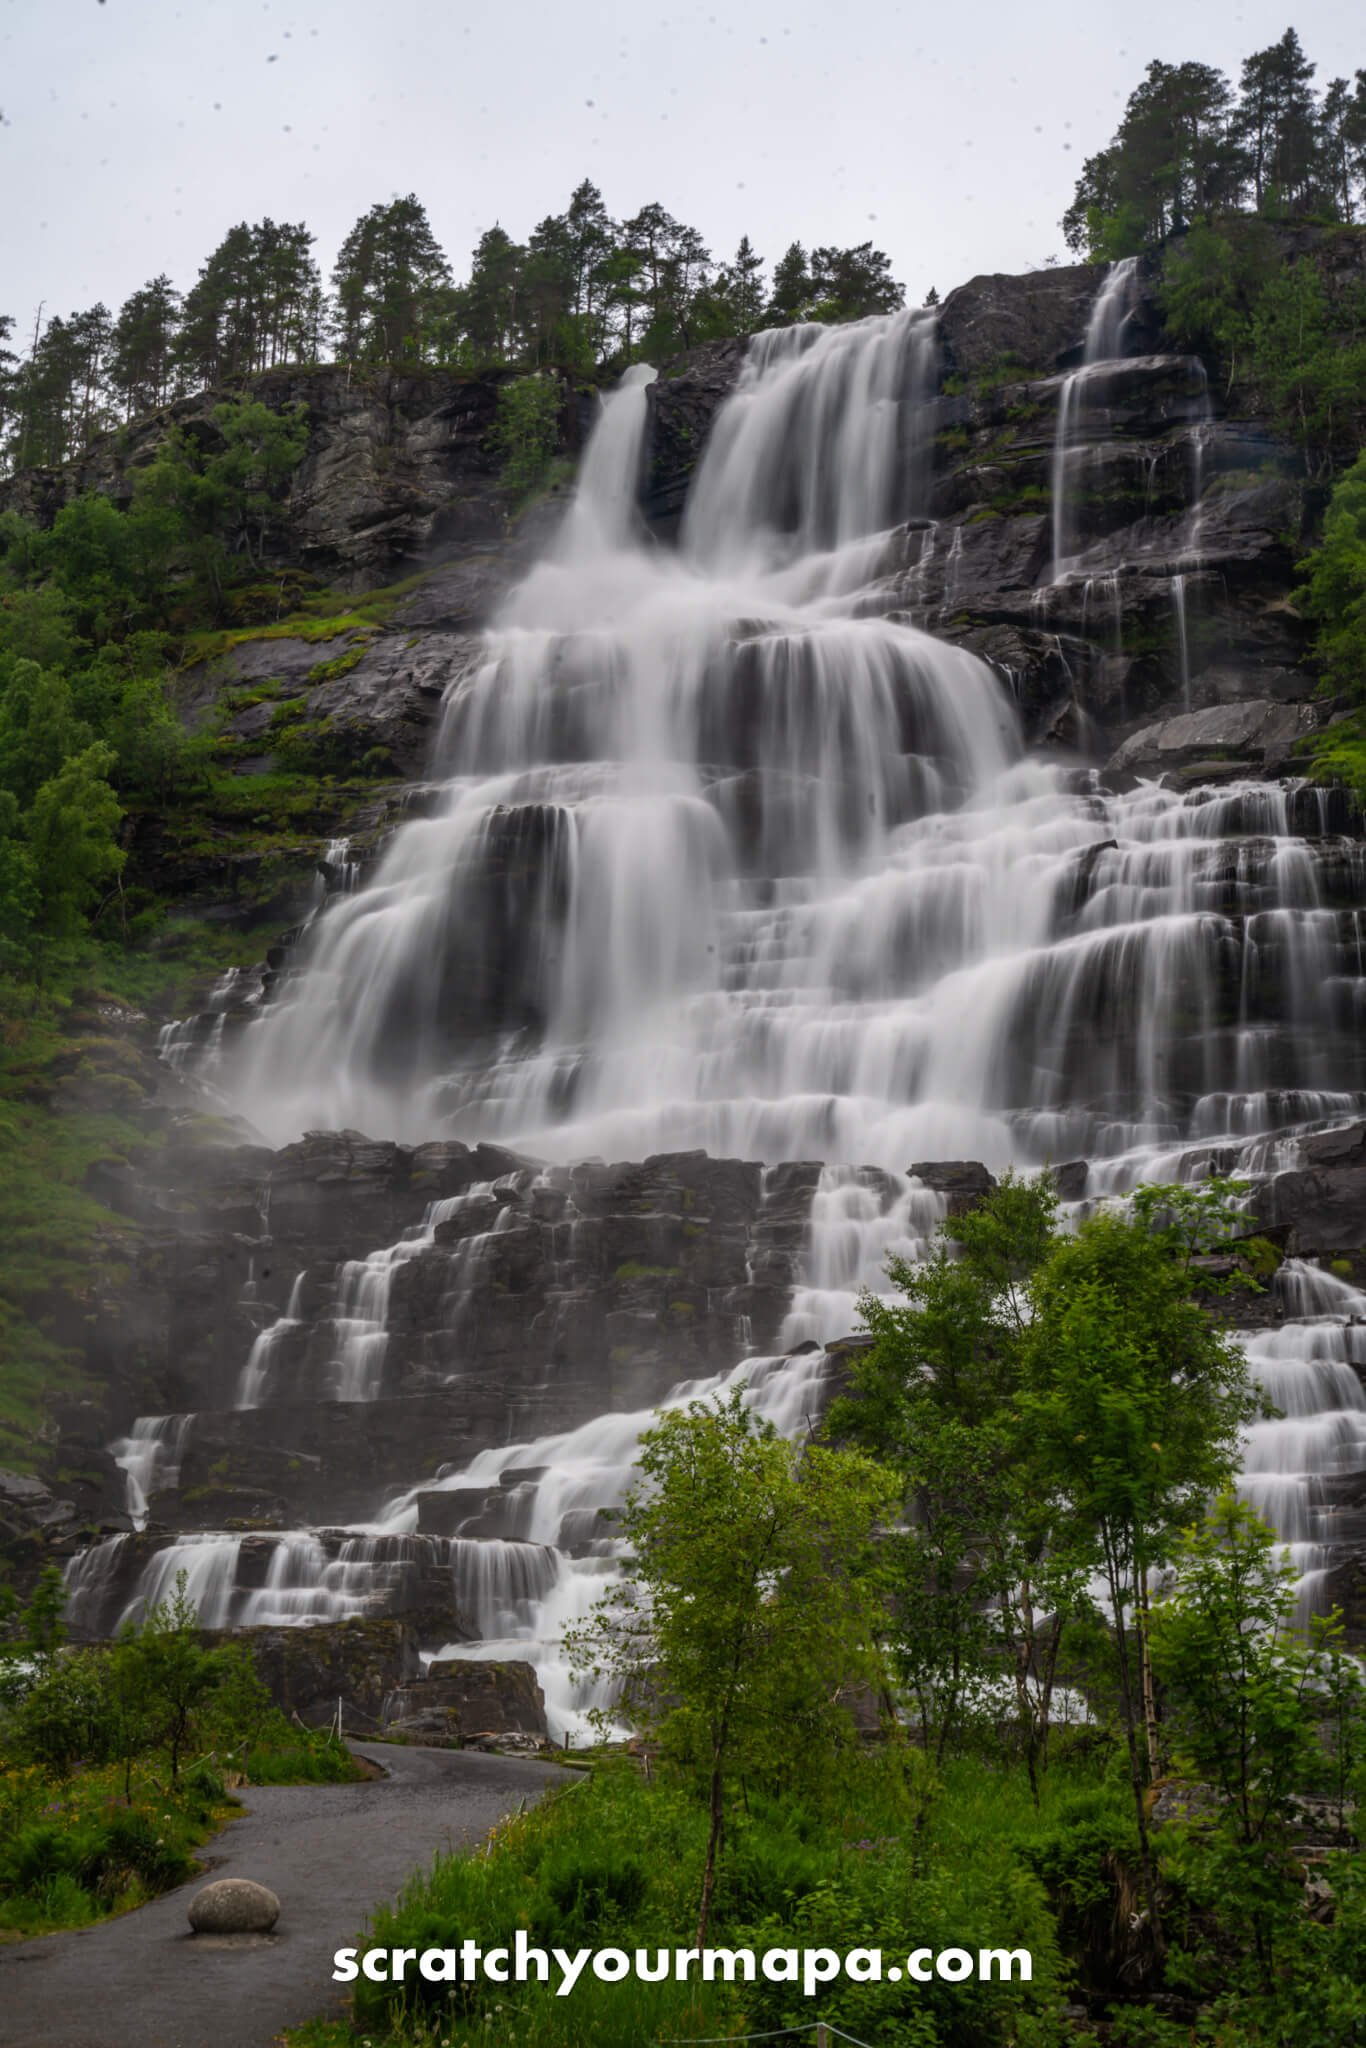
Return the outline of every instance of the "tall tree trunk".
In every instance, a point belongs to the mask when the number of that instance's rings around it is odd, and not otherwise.
[[[1149,1636],[1149,1590],[1147,1572],[1138,1574],[1141,1689],[1149,1774],[1150,1780],[1159,1774],[1159,1745],[1155,1693]]]
[[[699,1948],[705,1944],[714,1892],[716,1871],[722,1839],[724,1806],[723,1794],[722,1745],[718,1739],[713,1751],[709,1799],[710,1824],[705,1859],[696,1941]]]
[[[1155,1867],[1145,1799],[1146,1785],[1139,1741],[1128,1633],[1124,1620],[1124,1604],[1128,1589],[1107,1544],[1106,1549],[1107,1576],[1113,1609],[1121,1711],[1129,1761],[1144,1894],[1154,1946],[1159,1959],[1165,1957],[1165,1939],[1158,1898]]]

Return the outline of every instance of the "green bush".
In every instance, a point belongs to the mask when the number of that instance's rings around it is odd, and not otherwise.
[[[540,373],[507,381],[499,388],[495,423],[489,438],[492,446],[502,459],[500,479],[512,492],[525,497],[546,479],[559,444],[559,419],[562,402],[561,387],[556,376]]]

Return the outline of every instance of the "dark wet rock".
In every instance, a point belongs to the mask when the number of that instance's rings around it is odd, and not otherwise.
[[[313,1728],[334,1724],[340,1700],[344,1731],[369,1732],[380,1728],[385,1699],[396,1689],[422,1673],[417,1630],[409,1619],[358,1619],[301,1627],[256,1628],[210,1639],[245,1642],[250,1651],[257,1674],[278,1707]]]
[[[105,1450],[92,1443],[63,1442],[48,1451],[51,1480],[0,1467],[0,1572],[21,1595],[28,1595],[45,1563],[68,1556],[90,1540],[127,1532],[132,1527],[123,1509],[124,1479]],[[92,1424],[103,1433],[102,1417]]]
[[[387,1735],[439,1746],[459,1747],[483,1738],[511,1735],[546,1740],[547,1732],[544,1698],[530,1663],[437,1658],[429,1667],[426,1677],[399,1686],[384,1704],[384,1727]]]
[[[1356,1122],[1299,1140],[1299,1165],[1259,1185],[1255,1195],[1256,1214],[1265,1224],[1286,1229],[1288,1250],[1299,1256],[1339,1256],[1366,1250],[1366,1122]]]
[[[906,1171],[927,1187],[947,1196],[947,1210],[950,1217],[960,1216],[977,1207],[996,1187],[996,1181],[985,1165],[977,1161],[914,1162]]]
[[[274,1928],[282,1909],[278,1897],[265,1886],[241,1877],[217,1880],[200,1890],[191,1901],[187,1910],[187,1917],[194,1934],[228,1935],[267,1934]]]
[[[1052,1169],[1052,1176],[1060,1202],[1074,1202],[1084,1198],[1089,1174],[1089,1163],[1084,1159],[1067,1162]]]
[[[1012,361],[1028,368],[1049,370],[1082,341],[1097,286],[1103,273],[1096,265],[1072,265],[1041,269],[1024,275],[984,274],[950,292],[941,306],[940,327],[948,367],[971,376]]]
[[[1300,761],[1299,744],[1317,730],[1321,720],[1312,704],[1254,700],[1180,713],[1144,728],[1123,742],[1106,764],[1106,774],[1132,774],[1144,777],[1175,775],[1186,779],[1217,780],[1220,772],[1265,775],[1291,772]]]
[[[140,1368],[135,1407],[103,1417],[104,1436],[116,1435],[135,1411],[191,1415],[174,1488],[152,1506],[164,1526],[293,1526],[373,1517],[395,1486],[420,1484],[492,1445],[579,1425],[605,1410],[653,1406],[677,1381],[723,1370],[747,1352],[774,1352],[804,1253],[819,1164],[804,1161],[772,1169],[695,1152],[547,1170],[499,1147],[442,1140],[411,1148],[348,1131],[312,1134],[279,1152],[222,1141],[234,1133],[188,1125],[137,1172],[110,1171],[100,1191],[152,1225],[139,1256]],[[432,1202],[467,1197],[393,1271],[386,1342],[371,1400],[339,1400],[337,1318],[348,1311],[346,1265],[417,1230]],[[243,1367],[258,1333],[284,1317],[293,1299],[293,1324],[277,1337],[260,1407],[237,1406]]]
[[[672,531],[680,518],[690,483],[717,412],[729,395],[742,366],[746,344],[739,340],[725,340],[701,346],[665,365],[649,394],[649,423],[642,500],[647,519],[664,532]]]
[[[174,1531],[206,1528],[284,1530],[298,1526],[303,1518],[295,1500],[272,1490],[255,1469],[249,1471],[242,1484],[200,1478],[192,1460],[190,1469],[198,1483],[186,1482],[183,1468],[178,1485],[154,1490],[148,1498],[147,1510],[150,1523]],[[229,1463],[228,1455],[219,1452],[213,1463],[219,1466]],[[248,1463],[253,1469],[265,1461],[255,1454]]]

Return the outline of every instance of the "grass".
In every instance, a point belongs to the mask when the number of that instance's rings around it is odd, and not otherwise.
[[[397,582],[355,596],[325,589],[297,599],[296,607],[287,616],[264,623],[199,629],[188,633],[184,638],[182,667],[189,667],[220,656],[241,645],[274,640],[296,640],[311,644],[354,633],[370,634],[387,624],[399,602],[422,585],[427,573],[423,571]]]
[[[137,1759],[131,1775],[131,1798],[126,1799],[121,1765],[82,1766],[63,1784],[32,1766],[0,1764],[0,1943],[86,1926],[130,1910],[193,1876],[199,1867],[195,1851],[240,1810],[240,1802],[229,1795],[215,1758],[204,1759],[183,1772],[174,1784],[164,1757],[154,1752]],[[277,1731],[249,1752],[249,1783],[267,1785],[354,1781],[364,1775],[347,1752],[320,1736],[294,1741],[280,1716]]]
[[[351,2023],[322,2018],[288,2035],[289,2048],[485,2048],[491,2040],[527,2048],[627,2048],[662,2040],[808,2027],[820,2016],[861,2039],[960,2048],[1014,2041],[1037,2048],[1069,2038],[1057,2018],[1065,1979],[1043,1883],[1026,1861],[1026,1846],[1055,1832],[1074,1781],[1061,1770],[1037,1815],[1021,1772],[984,1757],[951,1768],[929,1801],[922,1760],[883,1752],[854,1755],[824,1785],[786,1793],[735,1787],[710,1942],[717,1947],[787,1948],[974,1944],[978,1940],[1033,1949],[1033,1985],[903,1988],[840,1982],[812,2001],[787,1983],[600,1981],[587,1971],[566,1998],[551,1983],[437,1985],[419,1979],[399,1987],[356,1982]],[[498,1827],[482,1855],[438,1859],[391,1907],[380,1907],[361,1946],[447,1948],[468,1937],[486,1947],[507,1945],[520,1927],[534,1947],[671,1949],[692,1943],[706,1830],[706,1807],[666,1766],[646,1783],[630,1759],[599,1753],[590,1777]],[[955,1862],[952,1883],[937,1872],[944,1856]]]

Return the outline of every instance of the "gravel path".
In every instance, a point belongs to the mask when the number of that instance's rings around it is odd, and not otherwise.
[[[269,2048],[281,2030],[337,2007],[346,1993],[330,1981],[333,1950],[351,1943],[374,1907],[396,1895],[408,1876],[436,1853],[475,1845],[498,1819],[573,1774],[557,1767],[478,1754],[353,1742],[353,1749],[384,1767],[386,1777],[349,1785],[248,1788],[249,1810],[205,1846],[206,1873],[136,1911],[91,1928],[0,1948],[0,2042],[7,2048]],[[272,1888],[283,1902],[277,1931],[269,1937],[192,1937],[186,1919],[187,1903],[204,1882],[224,1876],[250,1877]]]

